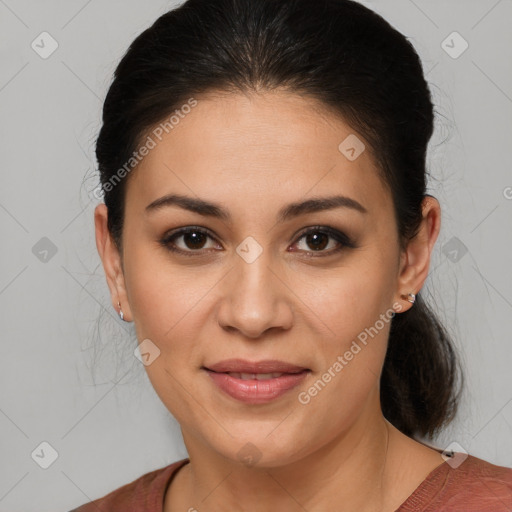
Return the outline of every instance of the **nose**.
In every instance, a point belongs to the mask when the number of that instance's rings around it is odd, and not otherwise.
[[[264,252],[254,261],[249,263],[240,258],[235,259],[235,267],[223,281],[221,302],[217,311],[219,326],[228,331],[236,331],[246,338],[257,339],[270,330],[282,331],[290,329],[293,322],[292,293],[286,285],[282,271],[277,270]]]

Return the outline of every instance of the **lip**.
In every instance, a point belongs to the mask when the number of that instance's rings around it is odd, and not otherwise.
[[[309,369],[303,367],[277,360],[264,360],[253,362],[241,359],[230,359],[218,362],[212,365],[204,366],[205,370],[210,370],[214,372],[221,373],[231,372],[244,373],[297,373]]]
[[[253,362],[237,359],[230,359],[213,364],[203,368],[217,387],[232,398],[247,404],[262,404],[270,402],[280,397],[300,384],[310,372],[309,369],[281,361],[275,360],[268,360]],[[283,373],[283,375],[262,380],[254,379],[242,379],[237,376],[232,376],[227,372],[256,374],[269,373]]]

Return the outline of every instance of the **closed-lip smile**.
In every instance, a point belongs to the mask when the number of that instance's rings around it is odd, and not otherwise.
[[[241,359],[228,359],[202,367],[208,374],[216,386],[234,399],[250,404],[262,404],[274,400],[299,384],[311,370],[304,367],[278,360],[262,360],[253,362]]]

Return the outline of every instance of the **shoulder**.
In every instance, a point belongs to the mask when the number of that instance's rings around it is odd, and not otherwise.
[[[508,512],[512,510],[512,468],[498,466],[474,456],[456,453],[453,458],[447,460],[431,472],[406,503],[410,505],[421,506],[420,511],[433,511],[454,512],[458,511],[471,512]],[[400,511],[409,509],[406,507]]]
[[[480,500],[482,505],[487,503],[496,505],[493,510],[512,510],[512,468],[498,466],[474,456],[468,456],[466,460],[457,468],[453,469],[449,472],[449,482],[457,491],[459,495],[471,496],[472,500]]]
[[[179,468],[188,462],[189,459],[183,459],[167,466],[145,474],[102,497],[72,510],[71,512],[132,512],[143,510],[150,512],[162,512],[163,502],[166,489],[170,481]]]
[[[468,455],[467,461],[459,466],[461,473],[475,477],[484,478],[488,478],[500,481],[508,485],[512,485],[512,468],[495,465],[487,461],[481,459],[474,456]]]

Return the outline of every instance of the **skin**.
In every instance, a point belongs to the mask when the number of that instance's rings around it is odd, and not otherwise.
[[[139,342],[148,338],[160,349],[160,355],[145,369],[159,397],[180,424],[190,461],[177,473],[166,493],[164,510],[233,511],[309,511],[342,510],[394,511],[443,459],[438,452],[403,435],[383,418],[379,398],[379,380],[388,342],[389,321],[307,405],[299,403],[298,394],[312,386],[363,331],[394,307],[402,312],[413,306],[400,295],[419,292],[427,276],[431,253],[440,229],[440,207],[436,199],[427,195],[423,202],[423,220],[417,236],[401,252],[390,192],[380,178],[369,147],[351,162],[337,148],[350,133],[365,141],[349,125],[314,101],[282,90],[254,94],[212,94],[198,98],[198,105],[150,151],[128,178],[122,254],[116,248],[107,230],[107,208],[101,203],[95,210],[96,241],[115,309],[120,301],[125,320],[134,322]],[[249,405],[235,400],[218,389],[201,367],[233,357],[251,360],[278,359],[311,369],[303,384],[268,404]],[[304,214],[280,223],[276,212],[289,203],[336,194],[352,197],[366,208],[367,214],[346,207]],[[229,222],[171,206],[148,213],[145,206],[170,192],[215,202],[232,214]],[[319,251],[301,233],[315,224],[344,232],[356,245],[332,252],[340,244],[330,236]],[[212,234],[197,243],[183,235],[173,242],[192,257],[171,252],[159,242],[168,232],[188,226],[199,226]],[[235,250],[248,235],[256,239],[262,250],[260,257],[248,264]],[[239,452],[249,441],[260,458],[254,465],[241,462]]]

